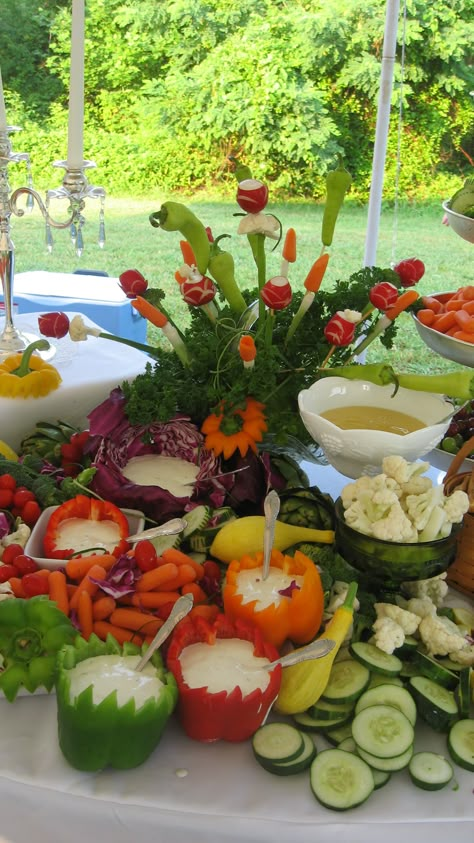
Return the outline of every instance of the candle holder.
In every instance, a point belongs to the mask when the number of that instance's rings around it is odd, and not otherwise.
[[[10,236],[10,219],[12,214],[22,218],[26,210],[17,207],[17,201],[23,194],[27,196],[27,208],[31,208],[35,200],[38,205],[46,224],[46,239],[48,250],[52,251],[53,243],[51,228],[62,229],[70,228],[72,240],[78,255],[82,254],[83,247],[82,228],[85,221],[82,213],[86,198],[101,198],[99,230],[99,245],[103,246],[105,242],[104,207],[105,192],[103,188],[90,186],[84,174],[84,169],[95,166],[94,162],[84,161],[81,168],[69,169],[66,162],[55,162],[55,166],[65,167],[66,171],[61,188],[47,191],[45,204],[39,194],[31,187],[30,160],[27,153],[13,153],[9,133],[19,131],[18,127],[7,126],[5,131],[0,130],[0,277],[4,299],[5,317],[4,329],[0,336],[0,360],[13,353],[24,350],[36,337],[32,335],[20,332],[15,328],[13,320],[13,296],[15,252],[13,242]],[[24,161],[28,170],[28,186],[18,188],[10,194],[10,188],[8,180],[8,165]],[[68,219],[62,222],[54,220],[49,213],[49,205],[52,198],[65,198],[69,200]],[[50,358],[54,353],[54,349],[41,355]]]

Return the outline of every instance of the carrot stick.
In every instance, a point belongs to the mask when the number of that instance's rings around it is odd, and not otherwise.
[[[385,312],[385,316],[392,322],[400,313],[408,308],[418,297],[418,293],[414,290],[407,290],[400,295],[394,305]]]
[[[182,586],[181,592],[183,595],[187,594],[191,594],[194,599],[194,604],[206,603],[208,599],[206,592],[195,582],[190,582],[192,583],[187,583]]]
[[[94,621],[104,620],[109,617],[116,607],[116,601],[112,597],[107,595],[99,598],[93,602],[92,611]]]
[[[143,634],[154,636],[163,624],[162,620],[146,612],[141,612],[134,608],[117,608],[110,614],[110,623],[118,627],[127,629],[139,632]]]
[[[168,591],[173,591],[181,588],[186,584],[196,580],[196,573],[194,567],[183,563],[178,569],[178,574],[174,579],[166,581],[165,586]]]
[[[117,562],[116,557],[111,554],[103,554],[101,555],[94,555],[78,557],[68,560],[65,566],[66,573],[69,578],[73,580],[82,580],[94,565],[98,564],[107,571]]]
[[[61,570],[56,570],[51,572],[48,582],[49,586],[49,598],[56,603],[58,607],[65,615],[69,615],[69,599],[67,587],[67,582],[65,574]]]
[[[153,590],[168,582],[167,581],[175,579],[178,574],[178,568],[175,563],[169,562],[142,574],[136,584],[136,592],[145,592]],[[175,589],[166,589],[170,591]]]
[[[288,263],[292,263],[296,261],[296,233],[294,228],[289,228],[287,231],[282,252],[283,257]]]
[[[106,575],[106,570],[100,565],[96,564],[90,568],[90,570],[78,585],[76,590],[70,599],[70,609],[77,609],[80,593],[84,590],[88,591],[91,597],[95,595],[99,588],[97,584],[92,582],[92,578],[99,579],[104,579]]]
[[[145,318],[158,328],[162,328],[167,324],[168,320],[166,316],[156,307],[141,296],[138,296],[131,301],[132,306]]]
[[[20,598],[27,598],[21,581],[21,578],[17,577],[11,577],[8,581],[15,597]]]
[[[92,599],[89,593],[85,589],[80,592],[78,602],[77,611],[78,621],[82,636],[87,640],[88,640],[93,631],[93,622]]]
[[[140,645],[143,640],[142,636],[135,632],[115,626],[113,624],[106,621],[96,621],[93,625],[93,631],[100,639],[105,641],[108,635],[113,636],[120,645],[128,641],[132,641]]]
[[[180,598],[180,591],[151,591],[149,592],[137,593],[131,596],[131,605],[137,608],[152,609],[157,609],[166,604],[167,603],[174,603]]]
[[[318,291],[324,277],[327,267],[329,259],[329,253],[324,253],[318,257],[311,268],[304,282],[304,285],[307,291],[315,293]]]
[[[171,562],[178,566],[184,565],[191,565],[194,569],[196,574],[196,578],[199,579],[204,576],[204,570],[202,565],[191,557],[176,548],[168,548],[162,552],[162,558],[167,562]]]
[[[192,248],[187,240],[180,240],[180,246],[183,258],[185,264],[191,267],[196,265],[196,259]]]

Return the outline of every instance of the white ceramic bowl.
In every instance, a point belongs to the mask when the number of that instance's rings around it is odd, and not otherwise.
[[[415,325],[420,337],[427,346],[441,356],[463,366],[474,367],[474,343],[465,342],[449,336],[424,325],[416,318],[416,314],[413,314]],[[453,291],[448,293],[434,294],[431,297],[441,302],[448,300],[453,295]]]
[[[453,405],[438,395],[400,388],[394,396],[394,385],[378,386],[363,380],[351,380],[335,377],[320,379],[309,388],[299,393],[298,402],[301,417],[308,431],[323,450],[330,464],[343,475],[354,479],[364,474],[374,475],[380,473],[383,457],[391,455],[401,455],[410,462],[420,458],[436,447],[447,429],[454,410]],[[322,417],[320,413],[336,407],[362,405],[388,408],[415,416],[427,426],[406,435],[399,435],[378,430],[343,430]],[[437,421],[451,414],[443,423]]]
[[[65,564],[65,560],[51,559],[44,557],[43,542],[49,520],[54,511],[59,507],[53,506],[45,509],[34,526],[25,548],[25,554],[33,558],[41,568],[52,570],[63,568]],[[138,510],[122,509],[123,514],[126,516],[129,526],[129,535],[134,535],[135,533],[140,532],[144,529],[145,519],[144,514]]]
[[[448,218],[449,225],[461,238],[471,243],[474,243],[474,219],[463,215],[452,210],[449,206],[449,200],[441,204]]]

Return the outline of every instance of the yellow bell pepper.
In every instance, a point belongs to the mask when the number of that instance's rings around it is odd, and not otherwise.
[[[283,669],[279,695],[275,704],[275,709],[282,714],[295,714],[305,711],[319,700],[326,687],[334,660],[341,646],[349,633],[353,619],[353,605],[357,590],[357,583],[353,582],[349,587],[344,604],[337,609],[330,621],[326,624],[322,637],[330,639],[336,642],[336,646],[324,657],[311,661],[305,661]]]
[[[47,350],[50,346],[46,340],[41,339],[30,344],[23,353],[16,353],[9,356],[0,363],[0,397],[5,398],[23,399],[44,397],[59,387],[61,378],[56,368],[45,362],[40,356],[33,356],[34,350]]]

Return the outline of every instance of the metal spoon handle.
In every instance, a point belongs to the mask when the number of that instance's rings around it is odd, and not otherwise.
[[[151,539],[158,536],[175,535],[180,533],[186,528],[187,524],[185,520],[180,518],[175,518],[163,524],[156,526],[138,533],[128,536],[127,541],[130,543],[134,543],[143,539]]]
[[[336,645],[335,641],[328,639],[318,639],[305,647],[291,652],[270,663],[266,669],[271,669],[279,664],[283,667],[288,667],[307,660],[317,659],[325,656],[334,649]]]
[[[148,648],[146,652],[139,662],[135,670],[141,671],[147,663],[153,654],[167,638],[174,628],[189,612],[193,605],[193,598],[191,594],[187,594],[180,597],[174,605],[167,620],[157,633]]]
[[[264,555],[262,576],[264,581],[268,577],[271,555],[274,539],[275,525],[280,509],[280,500],[276,491],[271,490],[267,495],[264,501],[265,529],[264,534]]]

